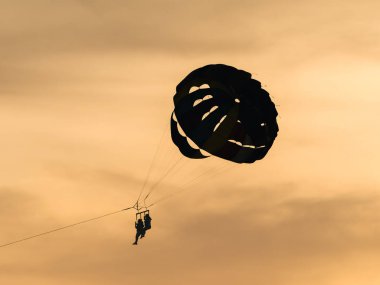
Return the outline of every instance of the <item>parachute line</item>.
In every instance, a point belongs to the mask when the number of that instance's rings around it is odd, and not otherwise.
[[[173,171],[178,164],[182,161],[183,157],[181,156],[178,160],[174,162],[174,163],[160,179],[150,188],[150,190],[145,197],[143,201],[144,205],[146,205],[146,200],[160,183]]]
[[[212,177],[224,171],[228,168],[232,168],[232,165],[224,165],[222,166],[207,170],[199,175],[193,179],[183,184],[183,185],[179,187],[178,186],[179,190],[173,193],[170,193],[158,199],[147,206],[146,207],[147,209],[175,196],[191,189],[190,186],[192,187],[204,181],[200,178],[205,177]]]
[[[144,182],[137,199],[137,203],[140,200],[141,196],[143,193],[151,174],[151,172],[155,163],[157,156],[163,141],[163,139],[166,133],[169,129],[167,126],[161,136],[159,143],[156,149],[152,160],[150,165],[146,176]]]

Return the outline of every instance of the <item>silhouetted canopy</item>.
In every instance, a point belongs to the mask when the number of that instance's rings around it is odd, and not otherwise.
[[[271,100],[268,92],[261,88],[261,82],[251,78],[250,73],[222,64],[216,64],[202,67],[193,71],[178,84],[174,98],[175,107],[171,119],[171,131],[172,139],[184,156],[196,159],[208,157],[209,154],[238,163],[250,163],[263,158],[271,147],[278,133],[278,125],[276,121],[277,112],[274,104]]]

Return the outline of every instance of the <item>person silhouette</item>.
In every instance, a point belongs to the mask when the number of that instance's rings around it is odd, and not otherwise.
[[[142,220],[143,219],[138,219],[137,223],[136,221],[135,224],[136,231],[135,242],[134,241],[133,245],[137,245],[138,243],[138,239],[139,237],[143,237],[145,234],[145,229],[144,224]]]
[[[149,214],[145,214],[144,219],[144,232],[141,237],[142,239],[145,235],[147,230],[151,229],[151,220],[152,220]]]

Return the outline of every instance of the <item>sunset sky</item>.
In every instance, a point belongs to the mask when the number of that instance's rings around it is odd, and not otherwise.
[[[380,285],[380,177],[379,172],[380,146],[380,2],[373,0],[258,1],[196,0],[189,1],[73,0],[0,0],[0,245],[5,243],[115,211],[133,205],[149,172],[148,183],[144,190],[154,189],[148,202],[161,201],[152,208],[152,229],[137,247],[132,245],[134,237],[134,211],[126,211],[106,218],[0,249],[0,283],[9,285],[72,284],[156,284],[175,285],[179,284],[338,285]],[[266,158],[251,165],[238,165],[214,158],[198,161],[182,158],[170,139],[168,128],[176,86],[191,70],[212,63],[224,63],[250,72],[271,95],[278,111],[279,135]],[[173,164],[176,168],[160,181]]]

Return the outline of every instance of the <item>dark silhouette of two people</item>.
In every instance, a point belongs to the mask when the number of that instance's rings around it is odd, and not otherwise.
[[[146,231],[150,229],[151,229],[151,220],[152,220],[149,214],[145,214],[144,219],[144,223],[143,220],[141,218],[136,222],[135,223],[136,232],[135,241],[133,244],[133,245],[137,245],[138,243],[138,239],[141,238],[145,237]]]

